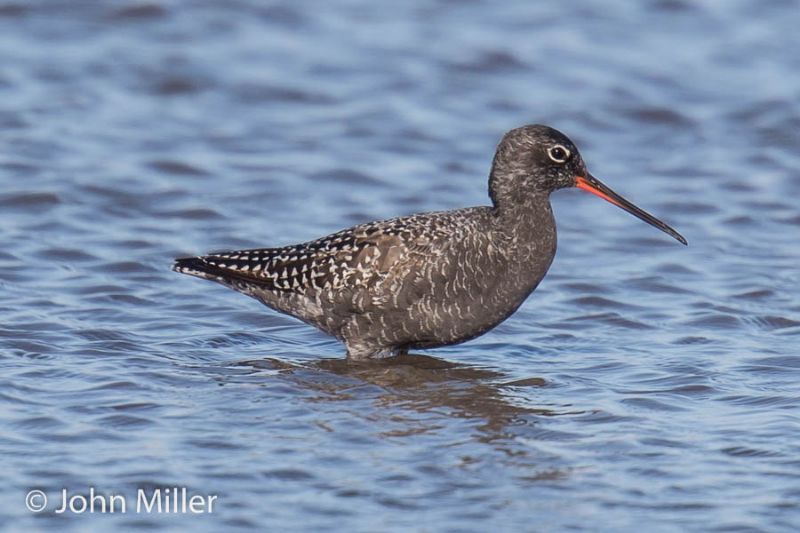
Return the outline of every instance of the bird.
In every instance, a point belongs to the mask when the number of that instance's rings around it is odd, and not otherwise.
[[[564,134],[546,125],[527,125],[508,131],[498,143],[489,174],[488,189],[491,205],[424,213],[365,223],[304,243],[278,247],[219,252],[207,255],[177,258],[172,267],[175,272],[210,280],[257,299],[270,308],[303,321],[340,340],[345,345],[347,360],[357,362],[408,354],[409,350],[423,350],[462,343],[484,334],[512,315],[541,282],[556,256],[556,226],[550,202],[551,192],[575,186],[614,204],[686,245],[686,239],[671,227],[625,199],[589,173],[576,145]]]

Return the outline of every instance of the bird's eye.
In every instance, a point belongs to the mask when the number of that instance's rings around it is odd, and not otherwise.
[[[566,148],[561,145],[556,145],[548,149],[548,155],[550,159],[557,163],[565,163],[570,156],[570,151]]]

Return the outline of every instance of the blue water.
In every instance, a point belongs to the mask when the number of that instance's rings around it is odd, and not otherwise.
[[[800,7],[793,1],[504,2],[431,0],[408,2],[17,1],[0,0],[0,524],[9,531],[220,530],[459,531],[796,531],[800,524],[800,53]],[[549,123],[577,141],[592,173],[687,236],[688,248],[597,198],[575,190],[552,196],[559,227],[559,253],[544,283],[512,318],[480,339],[393,364],[355,369],[342,362],[343,348],[333,339],[230,290],[169,271],[172,257],[215,249],[270,246],[308,240],[365,220],[486,203],[486,176],[496,142],[505,130],[530,122]],[[219,497],[211,513],[134,513],[137,492],[169,487]],[[129,500],[126,513],[55,513],[64,488],[74,495],[117,494]],[[27,511],[24,497],[35,488],[50,498],[42,513]]]

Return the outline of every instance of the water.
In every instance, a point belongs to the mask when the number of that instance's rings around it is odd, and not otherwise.
[[[800,297],[800,178],[800,44],[797,2],[773,0],[528,3],[421,1],[390,4],[358,1],[332,3],[4,1],[0,2],[0,462],[0,521],[9,530],[106,531],[112,528],[174,530],[521,531],[525,530],[792,531],[800,525]],[[168,271],[173,256],[219,249],[285,244],[314,238],[359,222],[416,212],[486,203],[486,169],[502,132],[530,121],[554,125],[577,141],[593,173],[685,234],[689,248],[598,199],[577,191],[558,192],[553,199],[559,226],[559,252],[548,277],[518,313],[491,333],[469,343],[388,365],[348,368],[336,341],[229,290]],[[185,486],[192,493],[219,496],[212,514],[135,514],[136,491]],[[130,500],[126,514],[55,513],[61,488],[86,496],[91,488]],[[41,489],[51,499],[43,513],[28,512],[23,500],[30,489]]]

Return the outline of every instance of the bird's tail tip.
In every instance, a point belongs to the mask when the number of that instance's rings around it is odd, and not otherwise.
[[[202,257],[198,257],[180,257],[175,259],[172,264],[171,269],[176,272],[186,274],[198,276],[204,276],[209,274],[209,265],[204,261]]]

